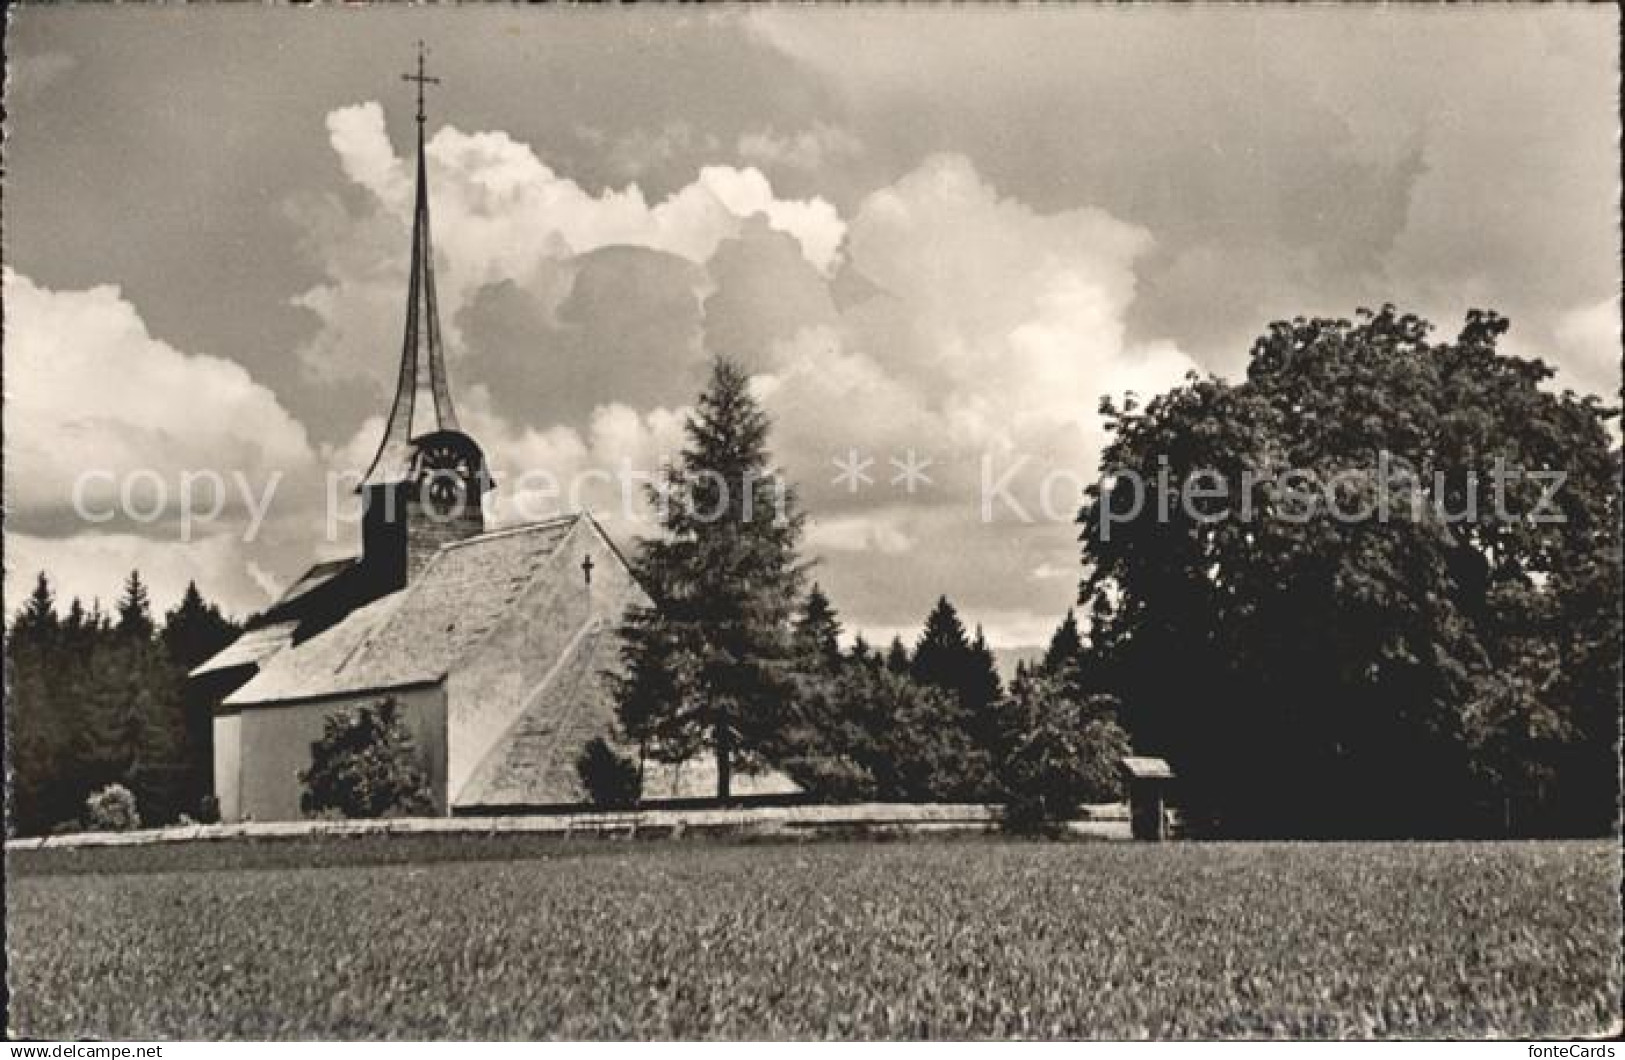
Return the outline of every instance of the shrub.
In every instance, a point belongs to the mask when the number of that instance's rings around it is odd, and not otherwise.
[[[1119,768],[1120,759],[1129,752],[1129,741],[1115,719],[1117,703],[1112,696],[1081,696],[1064,680],[1042,674],[1017,683],[1000,708],[1001,731],[997,770],[1006,827],[1013,831],[1045,831],[1074,816],[1083,803],[1121,799],[1123,791]]]
[[[592,804],[603,809],[628,809],[636,806],[641,797],[641,774],[636,762],[618,753],[601,736],[587,742],[576,762],[577,772]]]
[[[392,698],[339,711],[325,719],[323,736],[313,744],[311,768],[299,774],[302,785],[301,810],[308,817],[337,815],[352,818],[425,815],[433,811],[428,781],[419,761],[414,739],[401,716],[399,702]]]
[[[218,798],[213,794],[206,794],[201,799],[198,807],[197,822],[204,824],[213,824],[221,822]]]
[[[141,828],[141,822],[135,797],[125,786],[113,783],[91,794],[86,801],[86,818],[89,828],[96,831],[127,831]]]

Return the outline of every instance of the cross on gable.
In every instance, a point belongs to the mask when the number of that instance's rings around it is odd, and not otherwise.
[[[592,571],[595,565],[590,555],[583,557],[581,565],[584,577],[584,583],[590,587],[592,579]]]

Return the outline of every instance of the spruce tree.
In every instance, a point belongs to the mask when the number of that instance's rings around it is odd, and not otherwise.
[[[1064,619],[1053,634],[1042,662],[1043,673],[1057,676],[1064,675],[1068,668],[1077,665],[1082,658],[1084,649],[1073,609],[1068,609]]]
[[[41,832],[60,818],[62,807],[61,778],[71,765],[68,759],[72,733],[62,722],[59,699],[54,694],[50,676],[62,660],[60,626],[48,577],[41,571],[33,591],[12,622],[5,644],[6,698],[6,739],[11,770],[6,816],[10,833]]]
[[[838,665],[842,658],[839,642],[841,627],[838,617],[827,596],[815,582],[808,593],[796,622],[795,633],[796,646],[805,666],[813,670],[829,671]]]
[[[148,590],[137,571],[133,569],[125,581],[123,594],[117,606],[118,618],[116,628],[120,634],[135,639],[150,639],[154,632],[154,627]]]
[[[172,661],[184,673],[189,672],[227,646],[240,633],[240,626],[225,617],[217,606],[206,601],[193,581],[188,583],[180,603],[165,615],[161,639]]]
[[[169,664],[173,686],[182,705],[184,729],[180,762],[184,776],[182,789],[177,796],[186,812],[194,812],[213,788],[213,702],[208,689],[188,680],[189,672],[227,646],[240,632],[240,627],[223,615],[217,606],[205,600],[194,582],[189,583],[179,604],[166,613],[159,637]]]
[[[901,636],[894,636],[886,653],[886,668],[897,675],[908,675],[911,670],[911,659]]]
[[[681,457],[649,495],[659,511],[664,535],[643,544],[633,565],[655,604],[632,611],[622,629],[623,674],[617,681],[618,714],[623,728],[657,760],[676,763],[701,748],[716,756],[718,799],[730,800],[732,770],[766,765],[765,755],[783,724],[795,659],[793,626],[804,573],[796,553],[804,521],[792,492],[770,465],[767,442],[771,422],[749,391],[749,377],[733,362],[718,358],[695,411],[685,423],[687,443]]]
[[[957,694],[965,682],[970,645],[956,609],[943,595],[928,616],[924,629],[916,645],[911,664],[911,674],[917,683]]]
[[[978,713],[987,711],[1003,694],[1002,683],[998,673],[996,659],[985,638],[982,628],[978,624],[968,652],[965,682],[960,691],[962,699],[969,710]]]

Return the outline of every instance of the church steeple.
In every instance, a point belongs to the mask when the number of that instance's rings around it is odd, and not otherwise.
[[[424,49],[420,42],[416,73],[403,76],[417,86],[416,187],[406,321],[398,384],[380,448],[358,490],[363,496],[363,560],[375,591],[386,592],[410,583],[442,546],[480,534],[484,529],[483,494],[494,488],[480,445],[459,429],[449,392],[437,311],[426,172],[424,86],[439,82],[426,74]]]
[[[417,91],[416,130],[416,187],[405,333],[396,393],[379,450],[360,488],[403,482],[413,474],[414,439],[439,431],[455,431],[459,429],[449,390],[442,347],[435,289],[425,154],[425,86],[439,83],[439,79],[425,74],[425,47],[419,42],[416,72],[402,75],[404,80],[415,83]]]

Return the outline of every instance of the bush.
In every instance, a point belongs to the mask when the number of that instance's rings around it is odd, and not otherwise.
[[[1042,674],[1018,683],[1000,707],[1001,732],[997,771],[1006,828],[1013,831],[1046,831],[1075,816],[1083,803],[1117,800],[1124,794],[1118,764],[1129,751],[1129,740],[1115,719],[1117,704],[1112,696],[1081,696],[1063,680]]]
[[[90,829],[96,831],[127,831],[141,828],[141,821],[135,797],[127,788],[115,783],[107,786],[91,794],[86,801],[86,819]]]
[[[989,767],[988,755],[972,739],[968,714],[954,694],[915,683],[909,676],[859,662],[845,664],[833,675],[803,675],[796,684],[796,717],[782,736],[783,748],[777,751],[775,763],[813,798],[833,802],[867,800],[940,802],[978,799],[987,791]]]
[[[637,763],[615,751],[605,739],[598,737],[588,742],[576,762],[577,772],[592,804],[602,809],[627,809],[635,807],[641,798],[641,776]]]
[[[433,803],[426,774],[421,766],[412,734],[402,718],[398,701],[391,697],[379,702],[342,710],[325,719],[323,736],[312,745],[312,765],[299,776],[305,790],[301,797],[301,810],[307,817],[332,816],[359,818],[425,815],[432,812]]]
[[[215,824],[221,822],[218,798],[213,794],[206,794],[201,799],[198,807],[197,822],[204,824]]]

